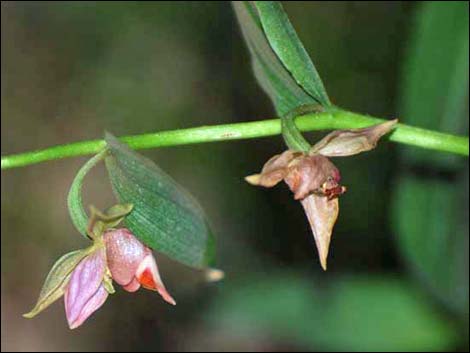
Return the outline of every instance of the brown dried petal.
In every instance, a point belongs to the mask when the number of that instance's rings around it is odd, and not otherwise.
[[[296,158],[301,157],[303,153],[290,150],[287,150],[281,154],[274,156],[266,162],[260,174],[256,174],[248,176],[244,179],[250,184],[259,186],[268,187],[273,187],[287,176],[288,170],[288,165]]]
[[[301,201],[310,224],[313,233],[319,256],[321,265],[325,271],[327,268],[327,259],[332,232],[335,223],[339,212],[339,203],[337,198],[330,200],[327,197],[315,195],[310,195]]]
[[[332,177],[335,181],[339,182],[340,174],[337,168],[324,156],[317,154],[318,155],[306,156],[297,160],[289,167],[289,171],[285,179],[294,195],[295,200],[300,200],[306,197],[311,193],[319,189],[328,178],[328,177]]]
[[[380,138],[391,130],[398,121],[398,119],[393,120],[366,128],[346,130],[340,130],[334,131],[326,136],[312,147],[309,154],[321,154],[325,156],[332,157],[350,156],[374,149],[377,143]]]

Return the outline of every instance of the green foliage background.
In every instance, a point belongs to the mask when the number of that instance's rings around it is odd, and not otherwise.
[[[62,303],[56,304],[32,321],[20,317],[31,306],[53,261],[62,254],[86,245],[69,220],[66,202],[68,188],[84,158],[59,161],[1,172],[2,350],[107,350],[278,350],[468,350],[468,159],[384,143],[371,153],[337,161],[349,192],[340,199],[340,215],[333,237],[328,272],[322,273],[307,223],[300,205],[283,186],[268,191],[254,188],[243,182],[243,177],[259,170],[266,159],[284,148],[281,137],[267,139],[187,146],[144,152],[197,197],[207,212],[218,241],[218,266],[226,271],[226,279],[220,284],[204,284],[203,275],[160,256],[158,260],[163,279],[179,304],[174,308],[166,305],[154,293],[142,290],[132,296],[120,290],[77,332],[67,330]],[[274,117],[273,109],[251,72],[249,55],[229,4],[220,2],[154,3],[27,3],[1,2],[2,69],[1,140],[2,155],[103,135],[105,129],[117,135]],[[333,103],[354,111],[391,118],[398,116],[403,122],[453,133],[468,134],[468,3],[350,2],[320,3],[290,2],[283,5],[320,74]],[[103,167],[89,174],[85,183],[85,204],[92,202],[102,209],[115,203]],[[312,141],[323,134],[309,134]]]

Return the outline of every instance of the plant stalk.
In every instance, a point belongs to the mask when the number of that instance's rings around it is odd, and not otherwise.
[[[259,138],[281,134],[281,119],[270,119],[257,121],[199,127],[120,137],[120,139],[134,149],[142,149],[222,141]],[[395,130],[388,135],[390,141],[436,151],[451,153],[469,157],[469,140],[467,136],[458,136],[415,127],[403,124],[397,124]],[[91,140],[55,146],[39,150],[10,155],[1,156],[1,170],[31,165],[53,160],[99,153],[105,146],[105,140]],[[385,120],[337,109],[329,112],[303,115],[295,119],[295,123],[300,131],[329,130],[359,128],[377,124],[385,121]]]

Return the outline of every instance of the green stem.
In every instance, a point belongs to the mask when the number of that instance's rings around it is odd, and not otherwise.
[[[123,137],[120,139],[134,149],[142,149],[219,141],[257,138],[281,134],[281,121],[277,119],[259,121],[199,127]],[[388,136],[391,141],[433,150],[457,154],[465,156],[469,156],[469,141],[468,137],[452,135],[414,127],[398,123],[396,129]],[[42,162],[52,160],[97,153],[104,148],[105,144],[104,140],[91,140],[46,148],[46,149],[12,155],[2,156],[1,163],[1,169],[6,169],[24,166]],[[316,114],[310,114],[296,118],[295,123],[298,128],[303,131],[360,128],[380,123],[384,120],[341,110]]]
[[[281,131],[285,142],[289,149],[307,152],[310,150],[311,146],[309,142],[303,137],[295,122],[296,118],[310,113],[315,113],[317,114],[323,110],[322,106],[318,105],[302,105],[289,112],[281,118]],[[328,111],[331,113],[333,108]]]
[[[67,202],[72,221],[76,228],[82,235],[87,236],[92,240],[92,232],[88,232],[87,226],[88,224],[88,217],[86,212],[83,207],[82,196],[82,190],[83,180],[90,170],[105,158],[107,150],[103,150],[86,162],[80,169],[76,175],[69,191]]]

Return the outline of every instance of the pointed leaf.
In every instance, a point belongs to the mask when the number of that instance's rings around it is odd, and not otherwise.
[[[274,105],[278,114],[282,116],[301,105],[309,105],[319,103],[301,87],[298,84],[273,50],[270,45],[262,27],[258,11],[253,2],[247,1],[233,1],[232,4],[242,31],[243,36],[251,53],[253,69],[256,77],[265,92],[267,93]]]
[[[50,271],[40,292],[38,300],[34,308],[29,312],[23,315],[25,318],[32,318],[45,309],[64,294],[65,288],[70,278],[71,273],[73,270],[84,257],[90,253],[90,249],[83,249],[81,250],[77,250],[64,255],[56,262]]]
[[[107,168],[115,194],[121,203],[130,203],[134,205],[134,210],[125,218],[125,223],[135,236],[148,246],[168,256],[189,266],[201,268],[211,264],[213,260],[214,242],[203,211],[196,200],[153,162],[131,150],[108,133],[106,139],[110,153],[105,159]]]
[[[265,33],[272,48],[279,58],[284,66],[302,88],[319,103],[324,106],[331,105],[328,96],[318,73],[311,59],[302,44],[282,7],[281,3],[277,1],[255,1],[261,23]]]

